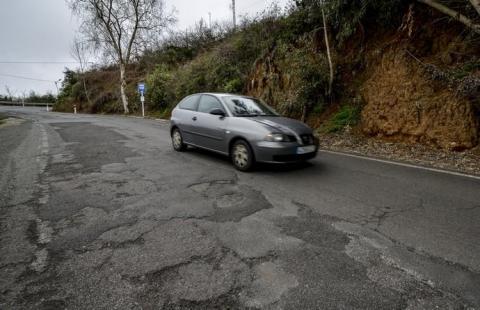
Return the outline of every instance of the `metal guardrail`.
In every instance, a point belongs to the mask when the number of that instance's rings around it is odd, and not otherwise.
[[[28,102],[22,103],[22,102],[4,101],[0,101],[0,105],[13,106],[20,106],[41,107],[45,107],[47,106],[47,103],[33,103]],[[53,103],[48,103],[48,106],[52,107]]]

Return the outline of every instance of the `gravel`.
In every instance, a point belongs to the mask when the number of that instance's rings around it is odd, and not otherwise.
[[[460,152],[444,150],[424,145],[416,144],[409,144],[398,142],[390,142],[371,138],[357,134],[347,132],[340,133],[319,133],[320,145],[321,149],[369,156],[384,159],[409,163],[429,167],[455,171],[473,175],[480,175],[480,146],[470,150]]]

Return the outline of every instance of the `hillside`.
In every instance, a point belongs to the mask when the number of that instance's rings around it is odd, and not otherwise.
[[[394,141],[424,144],[451,150],[468,150],[479,144],[480,136],[480,37],[467,31],[465,27],[422,4],[399,0],[385,2],[367,1],[357,4],[329,1],[326,10],[334,74],[331,92],[329,84],[329,67],[320,8],[315,5],[316,1],[297,1],[284,16],[274,7],[253,19],[245,20],[236,32],[218,27],[208,28],[200,23],[192,32],[175,34],[158,50],[147,52],[128,68],[128,94],[132,111],[138,113],[139,107],[136,84],[141,81],[147,82],[147,109],[150,114],[167,117],[174,105],[186,95],[197,92],[224,92],[243,93],[262,98],[284,115],[304,120],[322,132],[342,131],[346,126],[354,134]],[[72,111],[74,103],[80,111],[94,113],[120,113],[122,109],[119,98],[117,69],[113,66],[100,68],[81,74],[67,70],[59,102],[54,106],[57,111]]]

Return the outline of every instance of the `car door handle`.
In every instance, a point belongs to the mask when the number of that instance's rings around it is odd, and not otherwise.
[[[195,117],[192,118],[193,121],[196,121],[197,119],[196,115]]]

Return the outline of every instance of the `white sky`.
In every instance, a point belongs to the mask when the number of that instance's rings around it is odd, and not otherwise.
[[[44,93],[48,92],[57,93],[54,81],[63,78],[63,71],[65,67],[76,68],[76,65],[68,62],[74,62],[70,54],[70,46],[78,26],[78,22],[72,15],[64,0],[0,0],[0,94],[6,94],[6,86],[8,86],[16,96],[21,96],[23,92],[33,90],[38,93]],[[231,0],[165,0],[169,9],[175,8],[178,21],[176,28],[183,29],[191,26],[202,18],[208,22],[210,11],[212,15],[212,22],[231,20],[232,16],[230,8]],[[275,0],[236,0],[237,16],[248,14],[253,14],[264,9]],[[283,7],[289,0],[276,0]],[[17,78],[20,77],[45,80],[47,81],[39,81]]]

